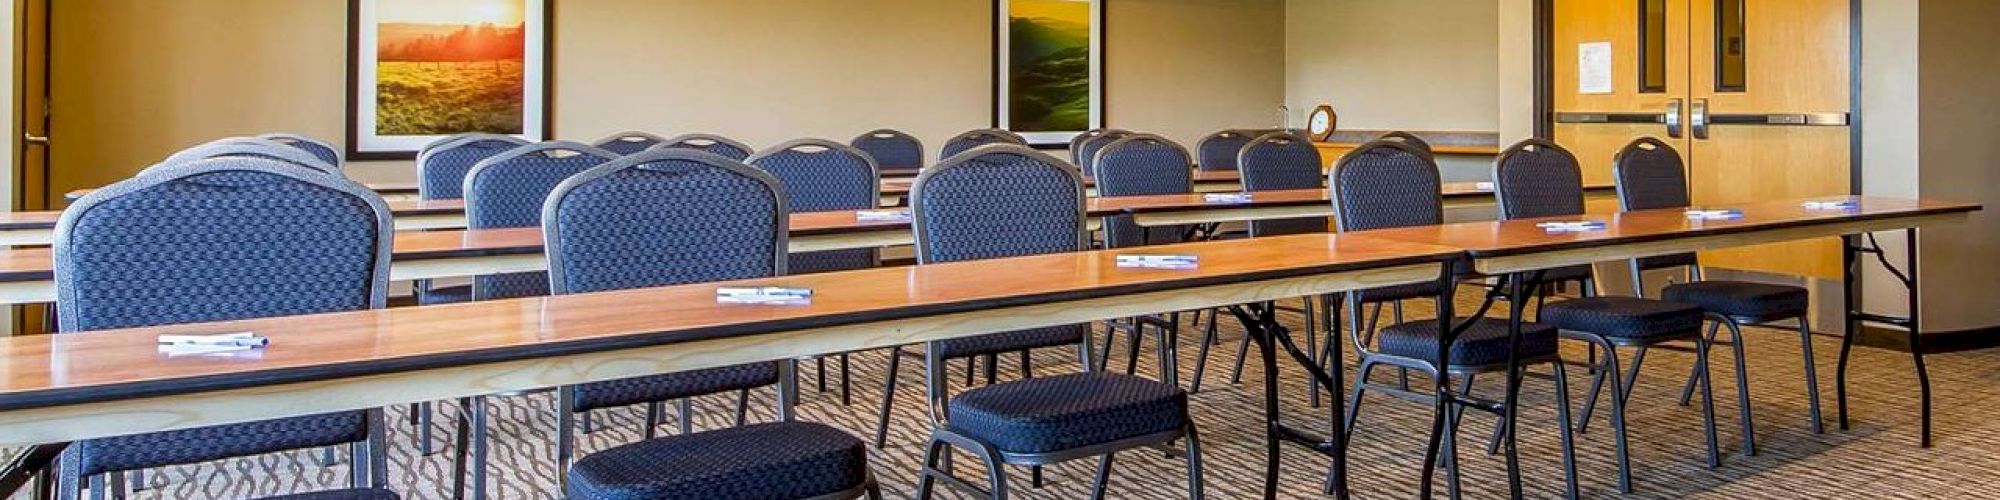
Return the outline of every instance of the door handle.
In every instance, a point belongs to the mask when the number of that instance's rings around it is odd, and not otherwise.
[[[1708,99],[1694,99],[1690,109],[1690,127],[1692,130],[1692,134],[1695,139],[1709,139],[1708,129],[1709,125],[1708,110]]]
[[[48,137],[44,136],[37,136],[30,133],[24,133],[23,139],[26,144],[40,146],[47,146],[50,142]]]
[[[1671,138],[1677,139],[1682,138],[1683,132],[1682,116],[1683,100],[1676,98],[1669,101],[1663,116],[1667,134]]]

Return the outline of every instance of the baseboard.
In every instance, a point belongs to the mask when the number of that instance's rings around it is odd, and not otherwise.
[[[1925,354],[1953,353],[2000,347],[2000,325],[1971,329],[1924,333],[1922,339],[1922,348]],[[1908,337],[1909,333],[1903,330],[1874,326],[1864,326],[1857,340],[1857,345],[1891,350],[1901,352],[1909,352]]]

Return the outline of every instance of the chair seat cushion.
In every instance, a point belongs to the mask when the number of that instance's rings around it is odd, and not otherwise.
[[[350,489],[317,491],[269,497],[263,497],[263,500],[399,500],[399,496],[392,491],[384,489],[365,488],[367,489]]]
[[[776,499],[809,498],[854,489],[868,481],[867,453],[861,441],[843,431],[822,424],[801,422],[776,422],[672,436],[615,447],[582,458],[570,469],[567,498],[593,500],[659,499]]]
[[[1094,372],[1035,378],[971,390],[949,401],[949,426],[955,431],[994,445],[1001,451],[1013,453],[1044,453],[1100,444],[1180,429],[1187,420],[1187,394],[1175,386],[1135,376]]]
[[[937,342],[945,358],[956,358],[979,355],[1004,353],[1028,349],[1080,344],[1089,331],[1088,325],[1074,324],[1015,331],[945,340]]]
[[[418,305],[430,305],[472,302],[473,292],[472,286],[468,285],[434,288],[419,288],[417,292]]]
[[[1548,269],[1543,272],[1542,283],[1554,283],[1571,282],[1594,279],[1593,265],[1575,265]]]
[[[1701,281],[1667,286],[1661,296],[1665,300],[1695,304],[1707,311],[1738,318],[1749,318],[1759,321],[1797,317],[1806,314],[1808,307],[1808,292],[1803,288],[1790,286],[1734,281]]]
[[[1505,363],[1508,355],[1508,322],[1502,319],[1479,318],[1457,338],[1450,350],[1451,366],[1475,366]],[[1394,325],[1383,329],[1379,335],[1379,345],[1381,353],[1437,363],[1438,325],[1437,320],[1421,320]],[[1555,328],[1532,322],[1523,322],[1520,349],[1523,359],[1555,353],[1558,339]],[[1454,322],[1462,325],[1468,318],[1458,318]]]
[[[601,408],[622,406],[696,396],[732,390],[756,388],[778,383],[779,371],[778,363],[753,363],[739,365],[583,384],[576,386],[574,412]]]
[[[74,460],[80,474],[85,476],[103,473],[204,462],[229,458],[357,442],[366,439],[370,420],[364,411],[348,411],[158,432],[118,436],[74,442],[65,452],[64,460]]]
[[[1669,337],[1680,337],[1697,334],[1703,323],[1703,310],[1698,306],[1686,303],[1628,297],[1589,297],[1562,301],[1547,305],[1539,311],[1539,323],[1559,329],[1591,333],[1610,338],[1633,339],[1649,339]]]

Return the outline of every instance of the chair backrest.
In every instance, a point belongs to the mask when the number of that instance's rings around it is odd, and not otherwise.
[[[562,181],[576,174],[621,156],[616,153],[571,141],[551,141],[522,146],[493,156],[476,164],[467,174],[463,188],[467,228],[476,229],[538,227],[541,222],[542,208],[550,192]],[[488,300],[545,295],[548,291],[548,278],[541,272],[480,275],[473,278],[473,300]]]
[[[1615,155],[1613,161],[1613,177],[1621,208],[1625,211],[1682,208],[1690,206],[1691,202],[1683,159],[1673,147],[1655,137],[1642,137],[1628,144]],[[1647,257],[1634,260],[1634,265],[1639,271],[1700,265],[1697,254],[1687,253]]]
[[[1241,183],[1246,191],[1259,191],[1305,189],[1316,189],[1324,187],[1322,160],[1317,150],[1305,136],[1287,132],[1270,132],[1245,145],[1239,154],[1238,161]],[[1327,225],[1324,217],[1300,218],[1252,221],[1248,224],[1251,237],[1322,232],[1326,231]]]
[[[659,144],[654,145],[649,149],[691,149],[711,153],[740,162],[748,158],[755,151],[746,144],[718,135],[696,133],[678,136]]]
[[[850,142],[851,146],[869,155],[880,168],[921,168],[924,164],[924,155],[922,142],[914,136],[893,129],[879,129],[859,135]]]
[[[1642,137],[1628,144],[1615,155],[1613,161],[1613,176],[1622,210],[1629,211],[1687,207],[1691,204],[1682,156],[1671,146],[1653,137]]]
[[[1080,161],[1076,164],[1087,177],[1094,177],[1096,174],[1094,161],[1098,152],[1104,147],[1117,140],[1133,135],[1131,131],[1113,129],[1104,131],[1102,134],[1080,141],[1074,154]]]
[[[1026,141],[1020,136],[1009,131],[997,129],[980,129],[966,132],[947,140],[941,149],[940,162],[969,150],[982,146],[994,144],[1001,144],[1026,145]]]
[[[386,203],[366,188],[349,180],[279,161],[250,157],[219,157],[176,164],[91,192],[63,213],[54,231],[53,254],[60,331],[79,331],[319,313],[385,307],[393,226]]]
[[[1081,166],[1085,161],[1080,154],[1082,142],[1100,136],[1107,132],[1110,129],[1096,128],[1082,132],[1071,138],[1068,144],[1068,150],[1072,164]]]
[[[211,158],[230,157],[251,157],[275,160],[337,176],[342,175],[336,165],[327,163],[305,150],[264,139],[243,137],[237,137],[213,141],[177,152],[167,158],[161,163],[142,171],[140,175],[147,175],[154,169],[170,165]]]
[[[780,182],[768,173],[726,157],[689,149],[655,149],[623,157],[577,174],[556,187],[543,207],[543,229],[552,294],[578,293],[785,275],[789,216]]]
[[[1192,193],[1192,158],[1186,149],[1165,138],[1149,134],[1134,134],[1114,141],[1099,149],[1092,163],[1096,169],[1096,188],[1099,196],[1136,196]],[[1105,243],[1107,247],[1118,248],[1142,245],[1174,243],[1183,240],[1184,228],[1177,226],[1143,228],[1134,223],[1128,215],[1105,217]]]
[[[1412,145],[1402,142],[1377,140],[1360,145],[1343,156],[1329,176],[1337,228],[1341,232],[1441,224],[1443,219],[1441,174],[1433,159]]]
[[[627,131],[614,134],[603,138],[593,144],[595,147],[621,155],[626,155],[643,151],[655,145],[666,142],[667,139],[653,134],[637,131]]]
[[[343,165],[343,159],[341,151],[330,143],[306,135],[280,132],[263,134],[256,137],[269,140],[304,150],[312,154],[320,160],[337,167]]]
[[[1223,130],[1203,138],[1197,145],[1197,165],[1199,169],[1211,171],[1237,170],[1239,155],[1243,148],[1258,137],[1242,130]]]
[[[1496,159],[1493,176],[1499,218],[1503,220],[1513,219],[1580,215],[1585,213],[1580,164],[1572,153],[1551,141],[1534,137],[1520,142],[1503,151]]]
[[[459,199],[463,197],[463,185],[466,174],[474,165],[488,158],[529,143],[511,136],[480,133],[472,133],[454,136],[434,142],[419,152],[417,160],[420,198],[428,200]]]
[[[936,263],[1079,251],[1089,247],[1085,210],[1085,193],[1081,172],[1064,161],[1021,145],[1003,144],[978,147],[957,155],[918,175],[910,197],[913,210],[917,262]]]
[[[1427,155],[1434,155],[1432,145],[1424,139],[1414,134],[1404,131],[1390,131],[1376,138],[1376,140],[1395,142],[1400,142],[1411,145]]]
[[[787,195],[787,206],[794,212],[809,212],[870,209],[878,206],[880,185],[875,159],[859,149],[826,140],[812,139],[799,139],[780,144],[752,156],[747,163],[771,174],[779,180]]]

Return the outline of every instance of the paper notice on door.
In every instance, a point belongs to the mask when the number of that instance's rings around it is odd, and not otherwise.
[[[1612,44],[1608,42],[1587,42],[1579,44],[1578,76],[1579,76],[1578,90],[1579,94],[1613,94],[1613,57]]]

